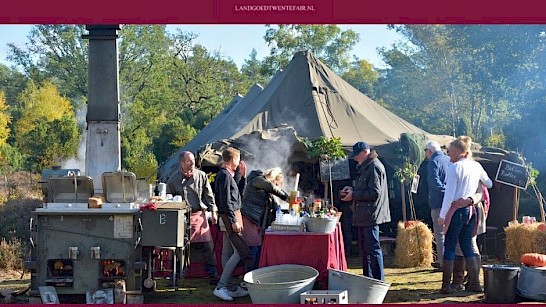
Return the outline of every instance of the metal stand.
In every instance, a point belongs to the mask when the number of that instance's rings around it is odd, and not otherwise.
[[[155,273],[159,271],[163,270],[163,254],[160,252],[158,256],[160,257],[159,262],[159,267],[156,267],[156,264],[154,260],[154,249],[158,248],[161,250],[168,250],[172,252],[172,256],[170,256],[171,267],[164,272],[169,272],[169,276],[166,277],[170,279],[169,287],[178,287],[178,280],[184,278],[189,269],[190,261],[190,242],[191,228],[189,222],[189,213],[184,213],[184,226],[185,228],[183,246],[179,247],[171,246],[148,246],[147,258],[147,277],[144,283],[144,288],[150,291],[155,291],[156,286],[155,279]]]

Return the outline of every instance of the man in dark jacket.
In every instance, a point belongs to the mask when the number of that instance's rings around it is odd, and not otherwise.
[[[444,240],[443,225],[438,225],[438,219],[445,191],[446,175],[447,170],[450,164],[450,158],[442,152],[441,148],[438,142],[434,141],[428,141],[425,147],[425,154],[429,161],[427,167],[427,182],[429,194],[428,203],[431,210],[431,216],[433,225],[434,237],[436,248],[436,263],[432,264],[439,269],[442,265],[443,254],[444,248]]]
[[[363,275],[369,277],[379,280],[384,280],[383,256],[379,239],[379,225],[391,221],[387,180],[385,169],[383,164],[379,161],[377,153],[365,142],[358,142],[353,147],[353,152],[350,158],[357,162],[357,168],[355,177],[354,188],[349,186],[344,187],[343,192],[347,194],[341,201],[353,201],[353,226],[357,226],[360,252],[363,258]]]
[[[235,178],[237,168],[244,178],[246,174],[246,165],[240,159],[240,151],[234,148],[228,146],[222,153],[223,164],[215,179],[215,203],[217,204],[219,216],[222,220],[226,228],[223,238],[223,252],[229,250],[233,251],[228,259],[222,261],[223,270],[219,281],[216,288],[214,289],[213,294],[223,300],[231,302],[234,298],[248,295],[248,291],[237,285],[233,279],[232,274],[241,259],[249,270],[253,264],[249,249],[242,237],[243,223],[240,211],[241,207],[241,195],[238,184]]]

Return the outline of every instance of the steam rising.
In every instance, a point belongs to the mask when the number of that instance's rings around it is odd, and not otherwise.
[[[253,170],[260,170],[264,171],[270,168],[279,167],[282,169],[284,177],[284,182],[283,189],[288,192],[293,189],[295,182],[295,174],[291,175],[291,167],[289,162],[289,158],[293,153],[293,147],[295,143],[295,138],[291,138],[284,136],[286,137],[281,137],[274,141],[252,140],[245,144],[244,149],[253,154],[254,159],[245,162],[247,163],[247,172],[249,173]]]
[[[86,115],[87,109],[85,103],[83,106],[76,110],[76,117],[78,126],[82,128],[83,133],[80,137],[80,142],[78,147],[77,156],[69,159],[61,163],[61,167],[65,169],[79,169],[83,175],[85,172],[86,148],[87,133],[86,129]]]

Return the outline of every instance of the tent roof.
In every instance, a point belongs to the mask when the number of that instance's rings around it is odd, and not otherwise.
[[[426,134],[425,131],[409,123],[387,110],[353,87],[318,60],[309,52],[298,52],[283,72],[281,76],[273,80],[256,99],[257,103],[253,103],[247,114],[251,116],[250,122],[231,137],[237,137],[258,130],[264,130],[287,124],[295,128],[299,136],[311,138],[324,137],[340,137],[344,146],[352,146],[356,141],[364,140],[373,146],[398,141],[400,134],[405,132]]]
[[[398,142],[401,133],[423,134],[430,139],[435,139],[444,144],[453,139],[449,137],[432,135],[395,115],[350,85],[307,51],[295,53],[293,58],[284,71],[277,73],[270,81],[266,88],[260,91],[251,89],[245,97],[231,104],[193,139],[176,154],[163,164],[160,169],[160,179],[167,179],[176,168],[178,154],[186,149],[195,152],[202,146],[224,139],[236,138],[257,131],[266,130],[285,125],[293,126],[300,137],[312,138],[325,137],[339,137],[344,147],[348,148],[357,142],[363,140],[374,146],[393,147],[388,145]]]

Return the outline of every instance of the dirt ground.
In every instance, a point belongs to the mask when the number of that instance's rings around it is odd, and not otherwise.
[[[441,282],[441,272],[434,272],[434,268],[393,268],[391,258],[385,258],[386,281],[391,285],[384,301],[386,303],[463,303],[483,303],[483,293],[462,292],[450,295],[438,294]],[[145,303],[157,303],[199,304],[208,303],[212,304],[225,303],[211,294],[215,286],[210,284],[206,278],[180,280],[177,287],[168,287],[168,280],[158,280],[158,291],[145,294]],[[21,272],[3,272],[0,276],[0,289],[6,289],[19,290],[29,286],[30,274],[25,274],[21,280]],[[358,257],[347,258],[350,273],[362,274],[360,261]],[[251,303],[250,297],[236,299],[231,303]],[[29,301],[26,295],[16,297],[16,303],[24,303]],[[0,303],[4,303],[4,298],[0,298]]]

